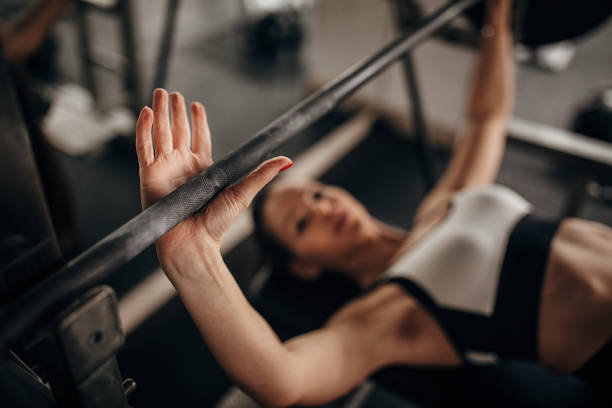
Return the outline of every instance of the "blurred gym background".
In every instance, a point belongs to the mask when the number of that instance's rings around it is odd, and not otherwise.
[[[445,1],[357,0],[45,0],[65,9],[36,51],[15,65],[29,97],[28,107],[42,128],[37,155],[38,169],[65,261],[96,242],[140,212],[137,162],[133,145],[133,126],[140,107],[151,102],[152,90],[158,86],[183,93],[187,101],[201,100],[206,107],[213,137],[214,157],[219,158],[309,94],[362,58],[367,57],[401,33],[403,25],[440,7]],[[588,136],[605,158],[612,153],[612,107],[612,22],[605,17],[580,37],[541,46],[516,45],[517,67],[515,117],[509,128],[517,143],[510,142],[499,179],[532,201],[540,215],[572,214],[612,225],[612,184],[592,172],[582,173],[579,165],[568,165],[566,154],[557,155],[567,144],[580,155],[583,144],[571,145],[572,131]],[[304,171],[350,189],[377,217],[406,227],[428,184],[413,134],[420,130],[407,91],[405,67],[398,63],[281,151],[296,159],[320,142],[313,154],[328,157],[326,164],[304,160]],[[135,406],[254,406],[233,387],[214,361],[181,304],[159,272],[154,250],[150,248],[115,274],[109,283],[118,294],[127,343],[117,357],[123,377],[133,377],[138,386],[132,397]],[[574,378],[553,376],[527,364],[511,363],[501,369],[472,373],[472,380],[459,379],[451,373],[413,372],[415,386],[384,387],[373,381],[332,406],[420,406],[482,403],[513,406],[584,406],[590,397],[583,384]],[[442,169],[455,133],[461,124],[479,30],[463,16],[452,23],[450,28],[416,49],[411,55],[427,133],[438,169]],[[248,225],[236,232],[224,251],[229,268],[282,338],[319,325],[330,310],[342,301],[325,292],[314,297],[267,280],[257,264]],[[37,1],[4,0],[0,6],[4,32]],[[324,144],[328,137],[347,139],[341,149]],[[404,3],[404,16],[398,3]]]

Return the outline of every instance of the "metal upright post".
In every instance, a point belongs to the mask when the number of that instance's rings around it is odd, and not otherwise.
[[[406,82],[407,91],[411,106],[414,129],[420,164],[424,179],[426,191],[429,191],[438,179],[438,169],[436,157],[429,140],[416,73],[412,56],[412,51],[407,51],[402,58],[402,65]],[[408,0],[395,0],[397,15],[396,21],[403,34],[409,34],[411,25],[421,17],[421,11],[414,1]]]
[[[79,42],[82,66],[83,79],[87,88],[91,93],[96,106],[99,102],[99,95],[93,69],[93,59],[90,46],[90,38],[87,21],[86,10],[87,5],[80,1],[76,1],[77,21],[77,27],[79,35]]]
[[[123,47],[128,64],[124,68],[124,73],[125,89],[127,90],[129,99],[129,106],[133,113],[137,116],[142,103],[140,82],[138,78],[138,59],[136,53],[136,45],[134,33],[132,9],[132,4],[131,0],[119,0],[118,5],[121,24]]]
[[[176,18],[176,14],[179,3],[179,0],[169,0],[167,6],[166,17],[164,27],[161,38],[161,43],[159,53],[156,64],[156,68],[153,83],[153,89],[166,86],[165,85],[167,75],[168,61],[170,55],[174,33],[174,29]]]
[[[420,95],[411,53],[409,52],[403,57],[403,67],[407,83],[408,92],[410,97],[417,146],[420,156],[419,158],[423,173],[426,189],[428,191],[433,187],[438,178],[438,170],[437,159],[434,151],[430,143],[423,112]]]

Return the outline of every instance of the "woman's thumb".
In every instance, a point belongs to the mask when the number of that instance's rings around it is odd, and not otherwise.
[[[229,188],[233,189],[234,196],[238,198],[243,206],[243,210],[247,208],[257,193],[279,173],[291,167],[293,163],[289,158],[282,156],[278,156],[264,162],[242,180],[238,183]]]

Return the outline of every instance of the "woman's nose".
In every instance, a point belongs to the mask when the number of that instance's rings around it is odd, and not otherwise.
[[[328,216],[332,214],[333,210],[333,206],[330,200],[323,198],[319,200],[318,200],[313,203],[314,208],[317,213],[323,216]]]

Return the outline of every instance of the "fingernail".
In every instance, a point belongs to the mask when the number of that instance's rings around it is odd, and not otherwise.
[[[295,163],[291,162],[280,169],[279,172],[280,173],[292,167],[294,164]]]
[[[163,98],[165,91],[165,90],[161,88],[157,88],[154,93],[154,98],[158,100],[160,100]]]

